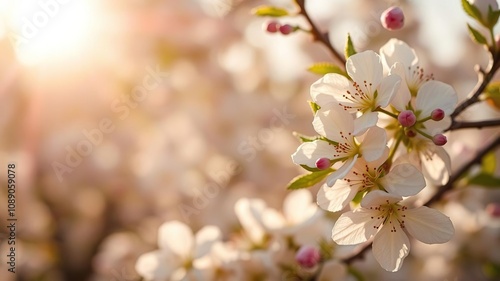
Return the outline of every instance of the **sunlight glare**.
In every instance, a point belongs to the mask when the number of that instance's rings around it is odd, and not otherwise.
[[[16,3],[10,18],[9,25],[11,31],[9,38],[13,45],[19,60],[26,65],[33,65],[46,62],[51,62],[55,60],[64,61],[84,56],[85,50],[90,46],[93,39],[97,16],[93,7],[89,1],[47,0],[43,1],[33,1],[29,0]]]

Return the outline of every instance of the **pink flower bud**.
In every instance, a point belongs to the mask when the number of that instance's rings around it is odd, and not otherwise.
[[[404,14],[400,7],[390,7],[382,13],[381,18],[381,22],[384,27],[388,30],[397,30],[403,27],[404,23]]]
[[[327,158],[319,158],[316,162],[315,164],[318,169],[323,170],[324,170],[330,167],[331,164],[329,159]]]
[[[442,134],[438,134],[434,136],[432,140],[435,145],[442,146],[447,143],[447,137]]]
[[[311,268],[315,266],[320,262],[321,256],[319,251],[316,247],[307,245],[304,245],[298,250],[295,256],[295,259],[299,265],[305,268]]]
[[[500,204],[498,203],[489,203],[486,208],[486,212],[491,216],[497,218],[499,218],[500,216]]]
[[[295,31],[293,26],[289,25],[290,24],[287,24],[283,25],[279,27],[279,31],[284,35],[287,35]]]
[[[436,109],[431,112],[431,119],[435,121],[439,121],[443,119],[445,115],[444,111],[441,109]]]
[[[268,23],[266,28],[267,32],[274,33],[278,32],[280,29],[280,23],[276,21],[272,21]]]
[[[398,120],[401,125],[405,127],[409,127],[413,126],[416,122],[417,120],[415,114],[410,110],[406,110],[401,112],[400,113],[398,116]]]

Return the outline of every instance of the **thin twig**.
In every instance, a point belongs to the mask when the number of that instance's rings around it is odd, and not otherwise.
[[[450,115],[454,123],[456,117],[466,109],[470,106],[480,101],[479,96],[483,93],[487,86],[493,78],[496,72],[500,66],[500,58],[497,54],[493,59],[488,71],[485,71],[478,67],[478,82],[475,88],[471,93],[468,98],[455,108],[454,112]]]
[[[467,171],[474,165],[479,163],[485,155],[497,147],[500,143],[500,136],[496,136],[496,139],[487,146],[480,150],[474,158],[469,161],[450,177],[447,183],[439,188],[437,193],[426,202],[423,206],[428,206],[440,200],[445,193],[452,189],[457,181],[464,176]]]
[[[456,121],[452,123],[452,125],[446,130],[449,131],[463,129],[472,128],[479,129],[483,128],[488,127],[500,126],[500,119],[495,119],[497,120],[489,120],[469,122],[461,121]]]
[[[305,18],[309,23],[311,27],[310,31],[313,36],[315,42],[316,41],[321,42],[332,54],[341,64],[343,66],[345,66],[345,62],[344,56],[343,56],[337,52],[331,43],[328,37],[328,33],[322,33],[312,20],[308,14],[305,8],[305,0],[296,0],[296,2],[300,8],[299,13],[300,14],[304,16]]]

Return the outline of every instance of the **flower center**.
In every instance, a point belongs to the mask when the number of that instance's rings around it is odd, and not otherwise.
[[[416,67],[414,66],[410,66],[408,67],[409,75],[407,82],[408,86],[409,89],[412,95],[412,96],[416,96],[419,88],[424,83],[431,80],[434,80],[434,77],[432,73],[430,75],[425,73],[424,69],[417,65]]]
[[[338,103],[346,110],[355,109],[355,110],[363,112],[373,107],[374,102],[372,97],[366,93],[372,93],[372,83],[368,83],[365,79],[363,82],[365,90],[365,92],[357,82],[353,82],[354,92],[347,90],[343,97],[344,98],[353,104]]]

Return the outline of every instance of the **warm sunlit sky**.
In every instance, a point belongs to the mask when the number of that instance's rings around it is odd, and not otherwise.
[[[45,1],[27,0],[25,1],[2,1],[2,18],[8,30],[6,34],[15,48],[18,59],[25,65],[32,65],[53,60],[64,60],[69,59],[73,56],[81,55],[93,40],[97,26],[102,18],[99,12],[98,1]]]
[[[96,31],[101,24],[106,24],[105,12],[101,11],[103,4],[99,1],[69,1],[57,0],[47,1],[26,0],[24,1],[0,1],[0,8],[5,28],[0,28],[0,36],[8,35],[12,43],[16,45],[17,58],[25,65],[32,65],[53,60],[66,60],[74,56],[81,55],[96,39]],[[460,1],[443,1],[422,0],[409,2],[416,7],[417,17],[424,19],[423,24],[419,38],[426,38],[424,45],[430,48],[432,57],[441,65],[451,65],[459,59],[464,50],[460,43],[461,36],[465,30],[463,23],[467,18],[461,10]],[[321,19],[332,15],[324,7],[334,7],[331,0],[317,0],[310,2],[311,12]],[[269,1],[278,5],[288,5],[292,1],[281,0]],[[208,2],[217,0],[197,0],[203,3],[202,7],[209,7]],[[342,6],[347,1],[339,0],[334,5]],[[345,25],[340,31],[352,29],[351,25]],[[206,9],[207,14],[214,13],[213,9]],[[439,40],[439,44],[433,44],[434,40]]]

